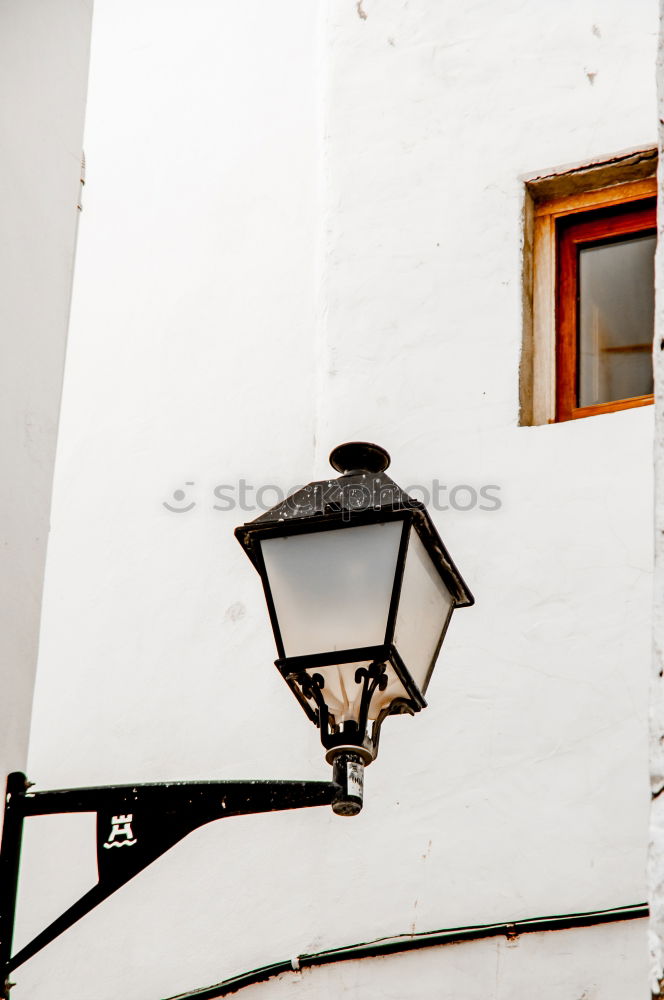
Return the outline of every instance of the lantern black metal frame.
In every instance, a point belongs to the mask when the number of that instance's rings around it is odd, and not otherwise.
[[[278,654],[275,664],[310,720],[317,726],[330,763],[340,749],[354,747],[366,765],[376,757],[381,727],[387,715],[414,714],[427,706],[424,696],[454,609],[473,605],[474,599],[439,535],[424,505],[404,492],[384,471],[389,463],[389,454],[377,446],[362,442],[352,442],[338,447],[331,455],[332,464],[341,469],[352,469],[337,479],[311,483],[255,520],[237,528],[235,534],[260,575],[268,608]],[[383,642],[377,645],[291,657],[287,656],[261,547],[263,540],[383,523],[401,520],[402,530]],[[448,589],[453,601],[444,622],[421,689],[415,682],[393,643],[411,528],[415,530]],[[362,685],[360,714],[357,722],[347,721],[341,728],[332,721],[323,695],[324,677],[315,669],[361,661],[369,662],[369,668],[361,667],[355,673],[355,682]],[[366,730],[371,699],[377,687],[383,690],[386,683],[385,670],[389,662],[408,696],[394,700],[374,721],[367,737]]]

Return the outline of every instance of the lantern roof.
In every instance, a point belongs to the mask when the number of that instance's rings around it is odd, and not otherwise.
[[[339,477],[311,482],[253,520],[237,528],[235,535],[256,567],[260,572],[260,556],[256,542],[267,534],[282,535],[335,527],[341,528],[364,523],[374,523],[394,518],[410,517],[434,564],[448,586],[458,607],[471,606],[475,600],[455,565],[423,503],[407,494],[384,471],[391,461],[388,453],[379,446],[364,442],[350,442],[334,449],[330,456],[331,465],[343,473]]]

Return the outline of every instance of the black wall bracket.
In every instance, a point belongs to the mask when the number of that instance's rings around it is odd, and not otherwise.
[[[31,792],[24,773],[12,772],[7,781],[0,858],[0,1000],[8,1000],[12,972],[191,832],[205,824],[225,817],[333,804],[346,797],[349,790],[334,782],[288,781],[215,781],[125,785]],[[12,956],[12,949],[23,825],[26,818],[41,815],[79,812],[96,812],[96,830],[98,882],[32,940]]]

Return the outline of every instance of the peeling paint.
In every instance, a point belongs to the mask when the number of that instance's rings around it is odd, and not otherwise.
[[[238,601],[229,606],[226,611],[223,620],[235,622],[242,620],[246,615],[246,608],[244,604]]]

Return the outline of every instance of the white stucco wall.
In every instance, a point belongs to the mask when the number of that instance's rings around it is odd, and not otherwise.
[[[25,770],[37,650],[50,503],[76,235],[92,6],[91,0],[25,0],[0,5],[0,302],[0,453],[2,469],[0,492],[0,759],[3,776],[11,770]]]
[[[47,998],[66,973],[68,1000],[168,996],[289,955],[395,933],[641,902],[644,898],[648,803],[646,728],[651,567],[652,409],[645,408],[554,426],[518,427],[523,175],[654,142],[657,9],[651,0],[625,4],[481,2],[471,6],[386,0],[233,4],[97,0],[86,145],[89,171],[75,286],[29,774],[42,787],[173,778],[328,777],[317,737],[272,666],[274,651],[258,579],[231,534],[256,511],[215,510],[214,486],[245,481],[290,486],[325,473],[328,449],[348,437],[375,440],[390,449],[399,484],[499,485],[501,509],[432,512],[478,601],[456,615],[422,716],[387,721],[378,762],[368,770],[366,810],[352,822],[321,811],[237,819],[200,830],[15,974],[15,1000]],[[28,836],[18,944],[72,894],[69,873],[83,849],[85,820],[56,829],[50,820]],[[576,931],[563,981],[606,1000],[613,930]],[[472,997],[465,973],[441,953],[391,960],[394,995],[426,998],[445,967],[451,995]],[[645,922],[637,922],[622,937],[636,997],[646,988]],[[316,996],[321,986],[322,971],[298,980],[301,995]],[[523,983],[544,968],[524,946]],[[540,977],[543,1000],[568,995]],[[533,996],[515,992],[499,977],[495,996]],[[88,851],[77,879],[94,878]],[[477,946],[495,970],[495,945]],[[406,962],[424,970],[415,983]]]

